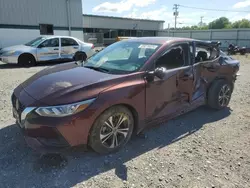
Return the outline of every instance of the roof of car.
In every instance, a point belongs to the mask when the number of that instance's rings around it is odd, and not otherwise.
[[[51,38],[62,38],[60,37],[72,38],[76,39],[76,38],[71,36],[67,36],[53,35],[42,35],[40,36],[48,39]]]
[[[128,40],[132,42],[142,42],[151,43],[160,44],[176,42],[184,42],[193,41],[209,44],[214,44],[214,46],[217,42],[201,40],[189,38],[173,37],[135,37],[137,38],[127,39]]]
[[[194,41],[195,39],[188,38],[172,37],[139,37],[137,38],[128,39],[126,40],[137,42],[135,41],[140,42],[154,43],[157,44],[163,44],[167,42],[174,41]]]

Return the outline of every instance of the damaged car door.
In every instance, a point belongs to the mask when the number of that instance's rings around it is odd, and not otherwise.
[[[212,82],[215,79],[219,72],[221,66],[220,65],[219,59],[220,55],[220,50],[215,46],[214,45],[200,42],[194,42],[192,46],[191,48],[190,46],[190,53],[193,54],[193,58],[194,57],[192,62],[194,71],[194,86],[193,84],[194,91],[192,100],[196,100],[198,98],[202,96],[206,96],[205,92],[206,92],[208,84]]]
[[[154,71],[150,74],[153,74],[153,79],[146,79],[146,113],[147,119],[146,123],[149,123],[153,121],[164,121],[180,111],[185,105],[190,103],[190,99],[192,98],[193,90],[193,84],[194,78],[192,65],[190,65],[189,44],[187,43],[180,43],[172,46],[165,50],[155,62],[154,67]]]

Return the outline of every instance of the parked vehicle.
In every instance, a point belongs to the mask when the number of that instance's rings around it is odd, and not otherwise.
[[[232,59],[221,52],[218,46],[214,43],[191,39],[183,38],[143,37],[142,38],[132,39],[116,42],[97,53],[84,62],[79,61],[55,66],[41,71],[28,79],[16,88],[12,96],[13,114],[24,134],[27,142],[31,147],[39,151],[57,151],[64,148],[82,145],[88,145],[99,153],[109,153],[117,151],[129,141],[133,133],[138,134],[147,126],[151,126],[171,119],[196,108],[202,105],[206,105],[218,110],[225,108],[230,101],[240,64],[237,60]]]
[[[229,44],[228,49],[227,48],[228,55],[234,55],[238,53],[242,54],[240,55],[245,55],[247,51],[246,47],[240,47],[236,46],[233,44]]]
[[[116,36],[116,42],[119,41],[130,39],[133,39],[137,37],[134,37],[122,36],[118,36],[117,38]]]
[[[77,60],[76,58],[81,56],[85,59],[90,56],[94,54],[94,45],[90,43],[86,43],[80,40],[73,37],[63,36],[41,36],[25,44],[13,46],[1,49],[0,54],[0,61],[11,64],[18,64],[24,66],[33,66],[37,64],[37,62],[52,61],[58,60],[63,61],[68,61]]]

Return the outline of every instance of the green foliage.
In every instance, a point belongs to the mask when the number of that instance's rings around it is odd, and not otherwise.
[[[244,19],[236,21],[232,23],[230,22],[228,18],[224,17],[220,17],[220,18],[214,20],[207,25],[205,23],[204,25],[200,27],[201,26],[194,25],[190,27],[191,26],[185,26],[179,29],[186,30],[199,30],[216,29],[224,29],[241,28],[250,28],[250,20]]]
[[[237,21],[232,24],[232,28],[250,28],[250,21],[246,19],[242,19],[242,20]]]
[[[208,26],[209,29],[222,29],[227,27],[229,27],[227,26],[231,24],[228,18],[224,17],[220,17],[222,18],[219,18],[209,23]]]

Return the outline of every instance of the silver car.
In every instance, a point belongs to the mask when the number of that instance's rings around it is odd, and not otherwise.
[[[80,40],[73,37],[63,36],[41,36],[23,45],[12,46],[10,47],[4,48],[0,50],[0,61],[11,64],[18,64],[24,66],[33,66],[37,64],[37,62],[41,62],[59,60],[70,61],[75,60],[79,60],[78,57],[86,58],[94,54],[94,45],[90,43],[86,43]]]

